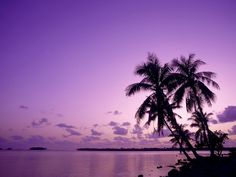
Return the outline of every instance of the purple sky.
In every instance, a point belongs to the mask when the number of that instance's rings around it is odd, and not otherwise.
[[[149,51],[157,54],[163,63],[168,62],[173,58],[194,53],[208,64],[201,69],[217,72],[217,81],[221,87],[221,91],[216,91],[217,101],[212,108],[204,109],[215,113],[214,119],[220,114],[218,122],[211,127],[231,132],[231,143],[234,143],[235,136],[236,112],[235,76],[236,52],[236,3],[232,0],[198,1],[181,0],[177,1],[165,0],[148,0],[90,1],[86,0],[82,1],[32,1],[2,0],[0,4],[0,80],[1,84],[0,91],[0,146],[27,147],[33,145],[41,144],[54,148],[69,148],[89,146],[103,147],[136,146],[152,146],[154,141],[157,146],[165,146],[165,139],[150,136],[153,126],[145,130],[135,125],[134,114],[137,108],[146,95],[145,93],[130,98],[126,97],[124,91],[127,85],[140,80],[133,73],[135,66],[145,61]],[[185,110],[180,111],[181,115],[186,115]]]

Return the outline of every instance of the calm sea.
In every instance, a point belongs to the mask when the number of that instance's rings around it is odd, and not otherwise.
[[[166,166],[175,164],[177,159],[184,157],[177,152],[107,152],[85,151],[0,151],[0,176],[3,177],[136,177],[140,174],[142,174],[146,177],[155,177],[167,175],[167,173],[171,168]],[[160,165],[164,167],[159,169],[155,168]]]

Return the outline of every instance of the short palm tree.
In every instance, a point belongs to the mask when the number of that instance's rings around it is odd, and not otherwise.
[[[177,131],[176,133],[176,129],[171,135],[168,136],[172,138],[169,140],[173,143],[172,147],[176,147],[179,146],[180,148],[180,153],[181,151],[185,152],[182,150],[188,146],[186,144],[179,135]],[[180,124],[181,131],[185,134],[186,137],[190,142],[192,134],[189,130],[184,128],[187,125],[184,125]]]
[[[210,107],[215,98],[215,94],[206,86],[212,86],[215,88],[219,89],[219,85],[212,79],[215,77],[215,73],[208,71],[199,72],[198,70],[200,66],[205,64],[206,63],[201,60],[197,59],[194,59],[195,54],[190,54],[188,58],[181,56],[180,59],[175,59],[172,61],[172,65],[176,70],[176,72],[172,74],[172,77],[174,77],[179,86],[175,91],[174,97],[173,100],[179,104],[184,100],[185,97],[186,103],[186,108],[188,112],[192,111],[194,109],[195,111],[199,111],[202,116],[204,116],[203,109],[203,104],[206,102]],[[203,118],[202,123],[203,123],[205,128],[206,134],[210,135],[210,130],[206,121]],[[210,151],[211,149],[211,155],[214,155],[214,151],[213,151],[211,146],[208,142],[209,146]],[[210,142],[210,136],[207,137],[208,141],[209,142]]]
[[[165,124],[172,132],[171,128],[175,129],[188,146],[192,151],[197,158],[198,155],[193,147],[184,134],[181,130],[175,118],[173,111],[172,106],[169,102],[168,96],[170,92],[176,87],[176,83],[171,76],[171,70],[170,65],[166,64],[162,66],[156,56],[152,54],[149,54],[147,62],[140,65],[136,67],[135,74],[144,77],[140,82],[129,85],[126,89],[126,96],[130,96],[142,90],[151,92],[150,94],[144,101],[139,108],[136,114],[137,121],[138,120],[142,119],[147,112],[149,116],[148,122],[153,121],[157,119],[157,132],[161,132]],[[170,123],[171,127],[167,124]]]
[[[188,120],[192,120],[191,127],[197,128],[197,131],[195,133],[196,146],[200,148],[204,147],[208,147],[209,146],[208,137],[205,125],[204,123],[205,121],[208,122],[210,118],[213,114],[211,113],[205,113],[202,115],[199,111],[195,111],[192,115]]]

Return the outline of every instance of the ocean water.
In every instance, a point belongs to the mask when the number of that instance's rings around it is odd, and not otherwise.
[[[182,158],[184,157],[177,152],[113,152],[105,151],[107,152],[89,151],[0,151],[0,177],[136,177],[140,174],[142,174],[146,177],[152,177],[165,176],[170,169],[169,165],[174,165],[178,159]],[[164,167],[158,169],[157,166],[161,166]]]

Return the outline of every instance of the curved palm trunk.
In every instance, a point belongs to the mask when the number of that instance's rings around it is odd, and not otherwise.
[[[196,158],[199,158],[200,157],[199,154],[197,154],[196,150],[189,141],[187,137],[185,135],[181,130],[180,126],[178,124],[175,120],[172,120],[172,123],[174,127],[179,133],[181,137],[188,147],[192,152]]]
[[[204,135],[207,140],[207,144],[210,151],[210,155],[211,157],[215,155],[214,152],[214,147],[212,143],[211,142],[211,132],[209,128],[208,124],[206,120],[205,120],[202,122],[204,126]],[[197,106],[202,116],[204,116],[203,110],[201,106],[200,101],[197,95],[197,93],[195,87],[192,87],[194,94],[195,97],[197,102]],[[197,111],[196,108],[195,106],[195,111]],[[206,133],[207,131],[207,135]]]
[[[199,154],[197,154],[196,150],[192,145],[189,140],[182,131],[180,126],[179,125],[176,120],[172,109],[168,101],[166,101],[167,109],[170,119],[169,121],[170,121],[172,125],[179,133],[182,139],[190,150],[191,150],[195,157],[198,158],[200,157]]]
[[[175,139],[176,138],[178,145],[179,143],[180,149],[184,154],[189,161],[193,160],[192,159],[188,154],[182,145],[182,144],[178,139],[176,134],[175,136],[175,134],[171,128],[165,120],[164,119],[165,124],[170,131],[173,136],[174,134]]]

